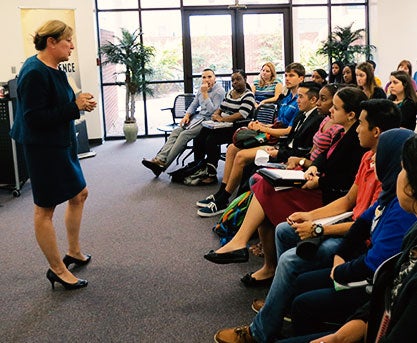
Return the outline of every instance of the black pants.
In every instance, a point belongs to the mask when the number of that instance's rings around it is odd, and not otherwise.
[[[304,273],[297,278],[295,286],[296,296],[292,304],[291,315],[293,327],[296,335],[304,335],[322,331],[329,328],[323,323],[334,323],[336,326],[343,325],[348,318],[360,307],[369,300],[370,296],[366,291],[365,287],[360,287],[337,291],[334,288],[333,280],[329,277],[331,269],[328,268],[320,270]]]
[[[206,156],[207,163],[209,163],[216,167],[220,158],[220,145],[223,144],[231,143],[235,130],[236,129],[232,127],[228,128],[216,129],[211,129],[204,127],[201,131],[199,135],[194,139],[194,155],[196,161],[204,159]]]

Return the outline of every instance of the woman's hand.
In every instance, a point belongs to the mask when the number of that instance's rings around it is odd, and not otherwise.
[[[287,169],[295,169],[298,165],[299,167],[299,162],[303,159],[299,157],[291,156],[293,157],[289,157],[287,161]]]
[[[220,114],[214,113],[212,116],[212,120],[215,121],[219,122],[223,122],[224,120],[222,116]]]
[[[97,105],[96,101],[93,100],[93,95],[89,93],[82,93],[77,97],[76,102],[75,100],[77,106],[80,111],[85,111],[89,112],[93,110],[94,110]]]
[[[316,166],[311,166],[305,171],[304,176],[307,181],[312,180],[314,177],[319,175],[318,171]]]
[[[256,130],[255,128],[258,123],[259,125],[259,122],[257,121],[251,121],[250,123],[249,121],[248,128],[252,130]]]
[[[265,132],[264,131],[263,129],[266,127],[258,121],[251,122],[251,124],[252,124],[250,128],[251,129],[257,131]]]
[[[302,187],[302,189],[315,189],[319,188],[319,177],[317,176],[313,176],[315,177],[311,177]]]
[[[264,145],[263,150],[268,153],[270,157],[275,158],[277,157],[278,153],[278,149],[274,148],[276,147],[270,146],[265,146]]]

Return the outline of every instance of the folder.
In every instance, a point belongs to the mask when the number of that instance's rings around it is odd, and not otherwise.
[[[286,188],[291,187],[299,187],[303,186],[306,181],[304,177],[304,172],[300,170],[275,169],[269,168],[262,168],[257,171],[257,173],[267,180],[271,185],[275,187],[276,190],[282,189],[281,186]]]

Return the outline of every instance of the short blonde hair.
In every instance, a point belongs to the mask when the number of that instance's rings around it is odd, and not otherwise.
[[[36,50],[40,51],[45,49],[46,47],[47,38],[51,37],[59,41],[71,37],[73,33],[73,29],[69,26],[63,22],[58,20],[50,20],[45,23],[40,27],[36,31],[33,40]]]

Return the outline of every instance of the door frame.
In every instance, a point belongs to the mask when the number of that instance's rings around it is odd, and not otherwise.
[[[248,5],[245,9],[239,8],[234,8],[226,6],[217,6],[216,8],[186,7],[182,10],[183,51],[184,87],[185,92],[193,92],[193,78],[198,78],[202,75],[193,75],[192,70],[191,44],[190,27],[190,22],[189,18],[194,15],[223,15],[227,14],[231,15],[232,49],[232,53],[233,69],[245,69],[245,54],[240,54],[236,51],[244,51],[243,14],[283,14],[284,44],[284,65],[287,65],[293,61],[293,45],[292,22],[292,14],[290,6],[270,6],[266,5],[262,6],[252,6]],[[221,74],[220,76],[231,76]]]

